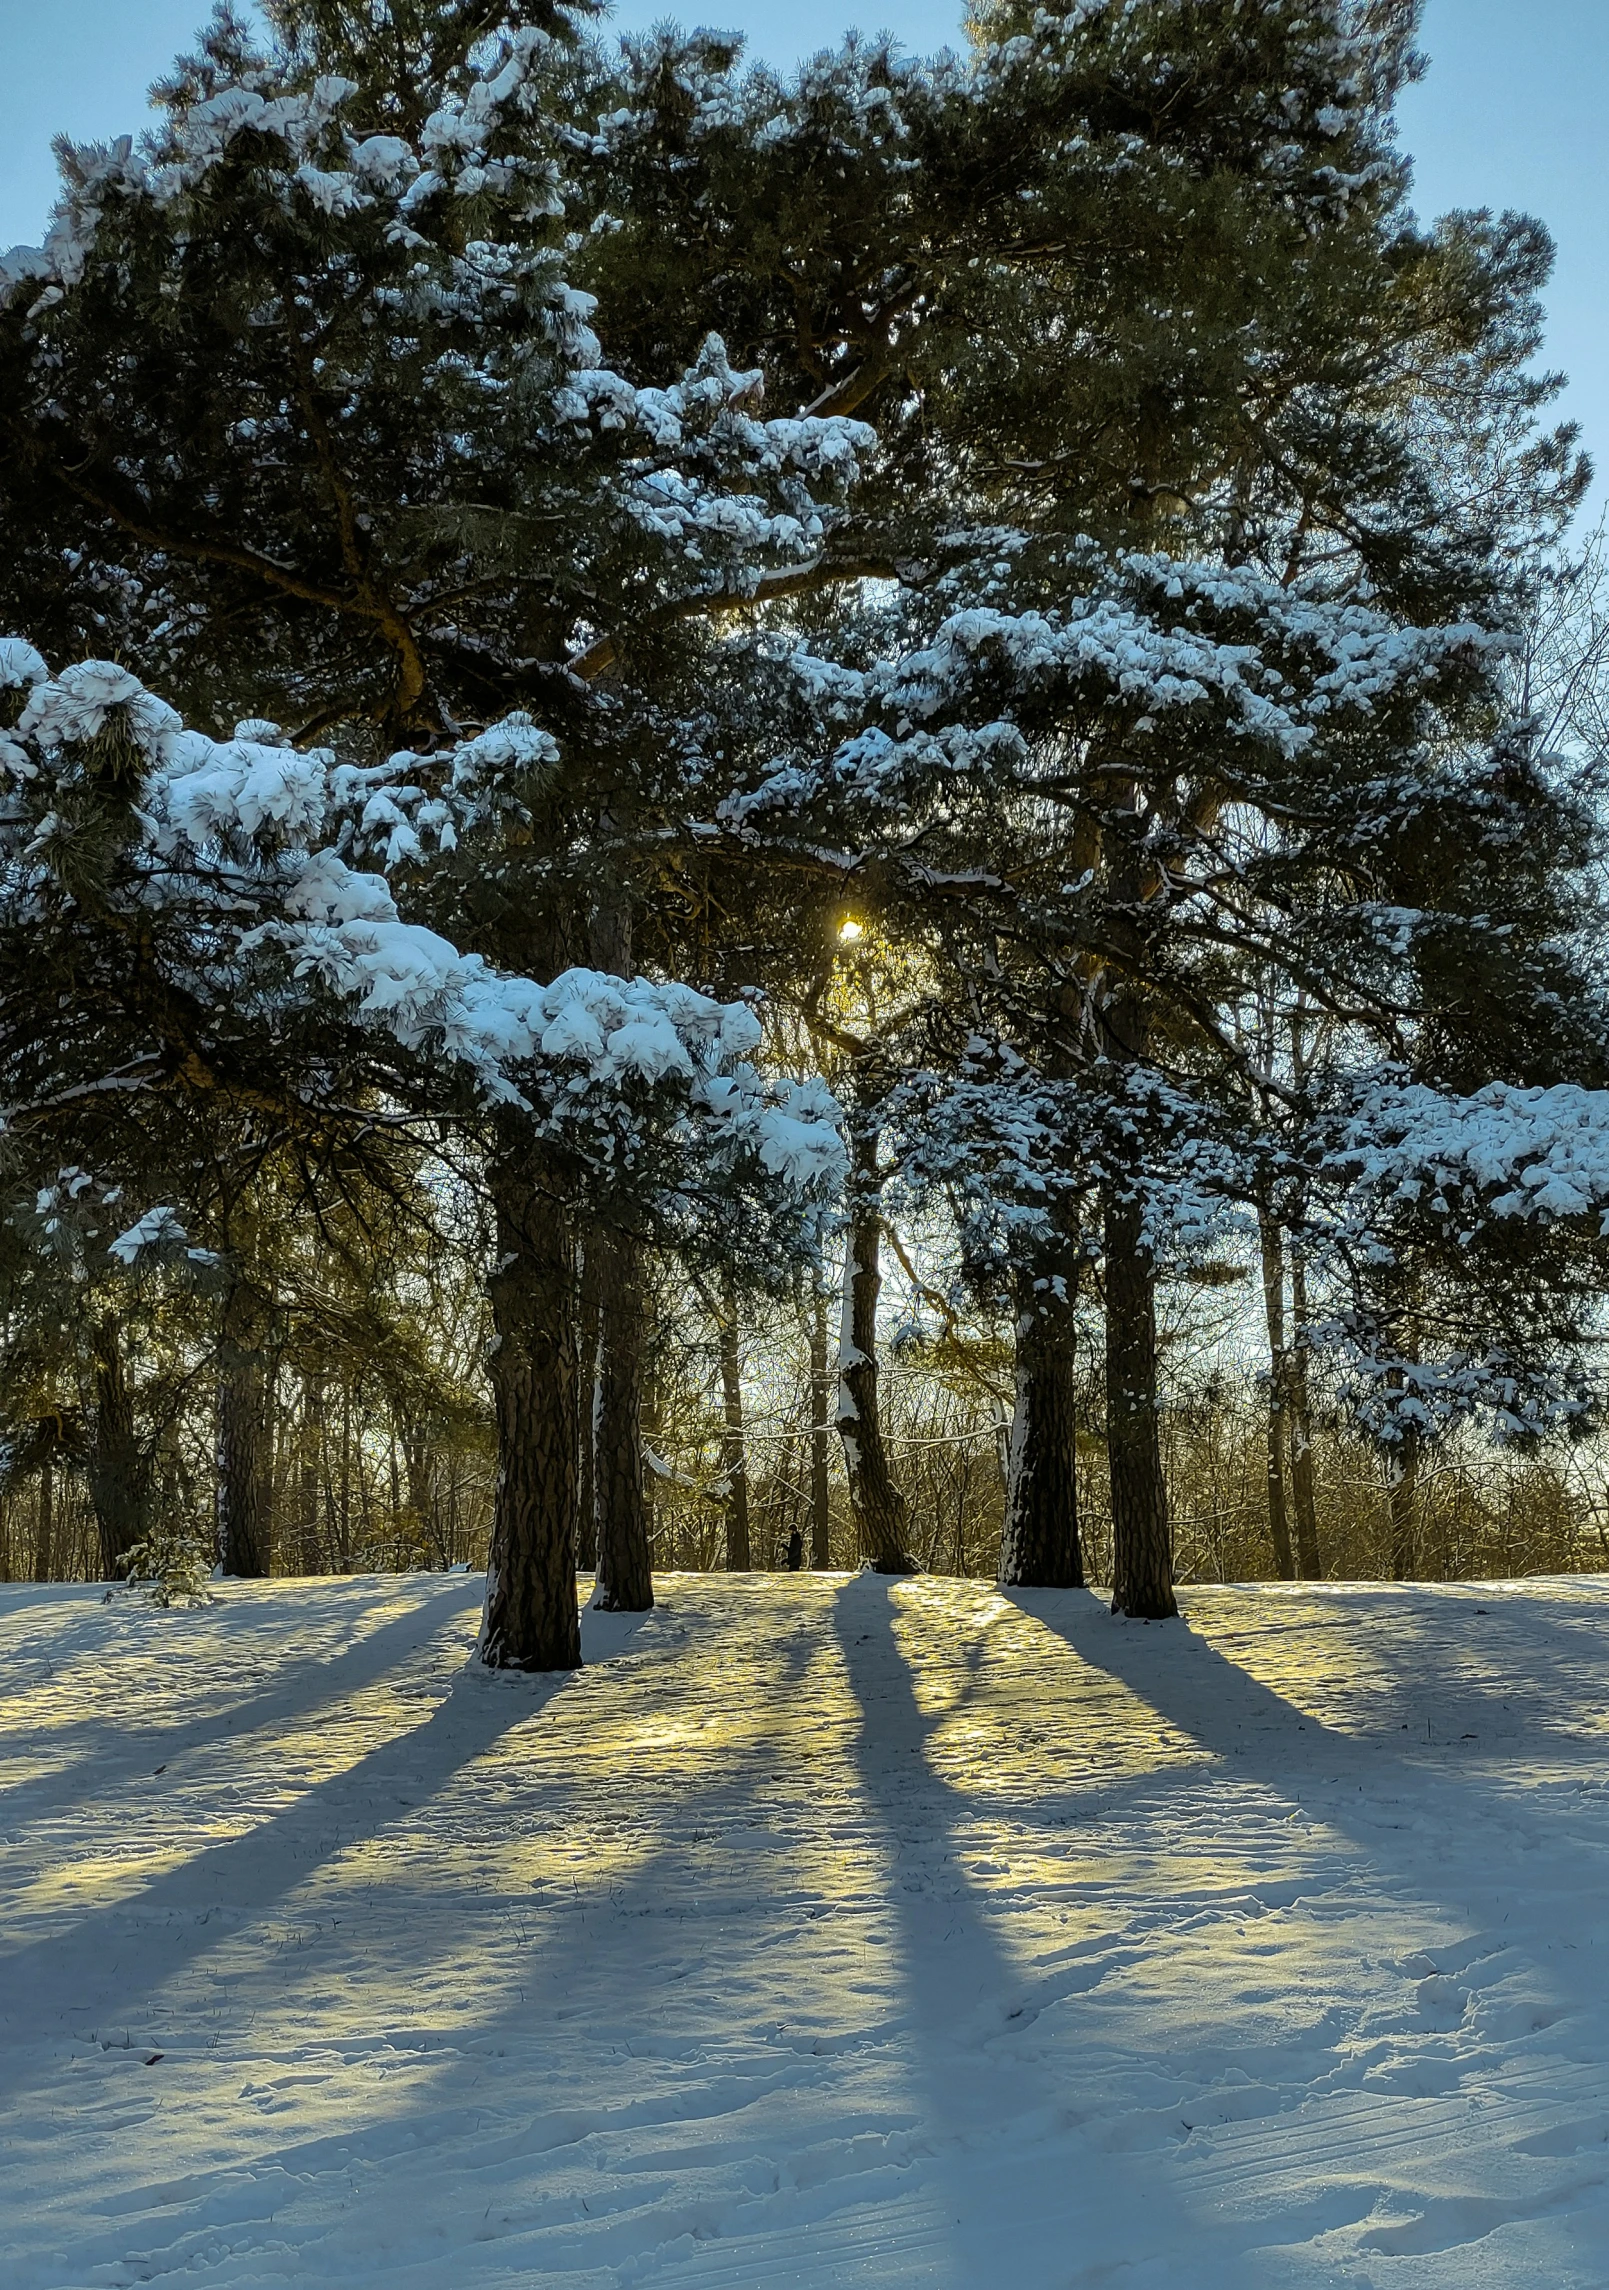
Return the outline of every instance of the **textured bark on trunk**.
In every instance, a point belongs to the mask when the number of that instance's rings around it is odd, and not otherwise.
[[[94,1327],[94,1422],[87,1477],[99,1534],[103,1579],[116,1581],[121,1573],[121,1562],[146,1537],[150,1515],[150,1463],[137,1437],[133,1405],[124,1367],[121,1326],[110,1315]]]
[[[54,1466],[48,1450],[42,1459],[39,1469],[35,1540],[33,1556],[33,1579],[36,1584],[53,1580],[54,1546]]]
[[[593,1227],[592,1244],[598,1271],[598,1329],[593,1417],[597,1570],[592,1606],[608,1611],[647,1612],[654,1604],[644,1485],[643,1437],[643,1341],[645,1304],[639,1244],[628,1235],[604,1226]]]
[[[1391,1558],[1393,1579],[1400,1582],[1416,1579],[1420,1442],[1418,1432],[1409,1426],[1388,1453],[1387,1462],[1391,1531]]]
[[[431,1446],[431,1434],[426,1432],[416,1436],[404,1435],[402,1442],[402,1457],[408,1492],[408,1503],[418,1523],[419,1529],[433,1556],[446,1565],[449,1556],[440,1514],[439,1471]]]
[[[1296,1579],[1288,1515],[1285,1458],[1289,1417],[1289,1356],[1286,1339],[1284,1247],[1280,1228],[1270,1215],[1260,1217],[1260,1246],[1263,1295],[1270,1361],[1266,1438],[1266,1480],[1270,1530],[1277,1573],[1282,1581]]]
[[[1079,1528],[1076,1464],[1075,1323],[1073,1300],[1024,1280],[1019,1298],[1016,1334],[1016,1400],[1011,1432],[999,1578],[1003,1585],[1022,1587],[1083,1587],[1084,1577]]]
[[[497,1267],[488,1286],[496,1341],[490,1365],[497,1427],[498,1466],[480,1658],[489,1667],[541,1671],[575,1669],[581,1662],[576,1580],[577,1361],[573,1238],[565,1209],[541,1189],[538,1170],[525,1155],[511,1153],[493,1163],[489,1180],[496,1220]]]
[[[643,1362],[645,1297],[639,1243],[612,1226],[593,1227],[597,1322],[594,1390],[583,1384],[583,1407],[591,1400],[593,1492],[597,1571],[592,1606],[605,1610],[641,1612],[652,1608],[653,1596],[643,1452]],[[588,918],[588,953],[595,968],[627,978],[634,968],[632,899],[623,884],[607,886]]]
[[[597,1506],[598,1502],[597,1456],[600,1386],[599,1235],[594,1227],[584,1240],[580,1282],[579,1321],[578,1469],[577,1564],[580,1572],[596,1572],[598,1564]]]
[[[1175,1616],[1170,1527],[1159,1436],[1154,1268],[1143,1243],[1141,1207],[1108,1194],[1104,1206],[1105,1247],[1107,1436],[1114,1538],[1113,1611],[1136,1618],[1157,1619]]]
[[[662,1393],[657,1346],[650,1340],[645,1352],[641,1426],[644,1470],[642,1476],[645,1528],[650,1553],[656,1538],[656,1521],[658,1498],[658,1474],[649,1461],[650,1450],[658,1458],[662,1424]]]
[[[262,1300],[247,1282],[233,1284],[224,1303],[218,1394],[217,1508],[219,1560],[226,1576],[264,1578],[271,1567],[271,1494],[267,1387],[263,1349],[265,1330]]]
[[[1289,1412],[1291,1459],[1291,1482],[1299,1573],[1306,1580],[1323,1580],[1322,1556],[1318,1535],[1307,1346],[1308,1318],[1305,1266],[1298,1251],[1294,1251],[1291,1269],[1292,1333]]]
[[[719,1346],[723,1404],[722,1473],[727,1485],[725,1512],[726,1571],[748,1572],[752,1565],[744,1416],[741,1377],[741,1353],[738,1299],[732,1282],[723,1283],[719,1324]]]
[[[1177,1613],[1173,1587],[1171,1531],[1160,1443],[1154,1263],[1144,1244],[1141,1205],[1110,1183],[1103,1191],[1105,1282],[1107,1439],[1114,1546],[1113,1611],[1144,1620],[1170,1617]],[[1120,754],[1107,788],[1111,806],[1103,826],[1114,931],[1124,954],[1101,1014],[1109,1053],[1122,1065],[1143,1070],[1151,1055],[1151,1016],[1143,984],[1151,974],[1157,932],[1162,928],[1167,871],[1145,847],[1148,813],[1143,781],[1124,770]]]
[[[810,1466],[810,1563],[813,1569],[824,1570],[830,1567],[829,1442],[831,1434],[831,1375],[828,1347],[828,1305],[826,1291],[818,1286],[814,1292],[810,1335],[811,1435]]]
[[[297,1527],[300,1569],[304,1574],[316,1571],[315,1563],[320,1554],[320,1510],[321,1470],[324,1442],[324,1377],[311,1369],[303,1372],[297,1486]]]
[[[861,1552],[879,1573],[912,1573],[920,1571],[906,1544],[908,1518],[906,1502],[889,1474],[880,1421],[877,1348],[877,1312],[881,1283],[880,1264],[881,1220],[876,1175],[876,1134],[855,1139],[852,1212],[846,1251],[839,1365],[837,1421],[847,1469],[851,1505]]]

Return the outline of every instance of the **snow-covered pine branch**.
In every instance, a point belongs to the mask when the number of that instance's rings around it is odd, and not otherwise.
[[[1227,1104],[1152,1071],[1103,1062],[1066,1078],[1050,1077],[1001,1040],[974,1036],[966,1045],[957,1074],[914,1073],[892,1091],[885,1108],[898,1169],[895,1189],[919,1203],[939,1188],[949,1197],[973,1278],[1004,1288],[1082,1226],[1084,1255],[1098,1256],[1093,1208],[1104,1188],[1117,1188],[1140,1205],[1145,1243],[1160,1272],[1177,1273],[1225,1248],[1243,1247],[1268,1152]]]
[[[61,872],[72,868],[110,736],[123,743],[114,803],[124,825],[115,861],[95,885],[104,920],[148,918],[165,930],[167,955],[193,995],[222,1000],[269,1045],[286,1038],[316,993],[410,1055],[414,1088],[445,1058],[484,1103],[506,1105],[620,1181],[650,1134],[668,1129],[703,1185],[715,1169],[751,1162],[783,1191],[813,1198],[833,1189],[842,1169],[834,1106],[818,1087],[763,1080],[752,1062],[762,1028],[747,1004],[721,1004],[685,986],[572,968],[547,985],[503,972],[400,914],[384,875],[353,866],[333,848],[347,788],[331,756],[245,735],[221,742],[191,729],[122,667],[91,660],[49,677],[37,653],[14,638],[0,648],[0,671],[28,697],[13,731],[0,736],[5,864],[0,893],[14,920],[36,916],[42,929],[61,907]],[[519,726],[478,742],[478,758],[525,735]],[[30,1107],[14,1103],[7,1117],[26,1123]]]
[[[77,434],[61,479],[84,524],[90,619],[160,666],[178,640],[188,600],[221,578],[244,581],[265,629],[289,603],[316,604],[396,679],[395,727],[435,730],[457,713],[490,721],[487,692],[517,681],[539,690],[570,662],[614,647],[637,620],[732,606],[777,577],[816,566],[874,435],[837,416],[766,416],[762,372],[736,369],[712,333],[684,372],[649,386],[610,367],[593,326],[597,302],[567,276],[560,45],[529,25],[488,29],[408,134],[365,130],[389,103],[351,77],[312,70],[298,52],[223,49],[170,94],[165,125],[144,153],[127,139],[65,155],[63,196],[43,248],[15,248],[0,264],[0,304],[12,329],[20,403],[48,384],[56,446]],[[171,425],[172,394],[142,368],[149,324],[159,313],[166,351],[216,403],[231,472],[203,471],[193,425]],[[291,721],[308,668],[270,637],[250,658],[260,702]],[[119,335],[124,373],[114,409],[79,334],[80,308],[94,301]],[[528,635],[534,594],[552,639],[533,656]],[[361,688],[336,715],[372,721],[373,699]]]
[[[1529,1089],[1496,1082],[1464,1097],[1389,1072],[1355,1080],[1344,1088],[1325,1158],[1323,1174],[1344,1184],[1349,1220],[1358,1232],[1383,1231],[1396,1208],[1434,1219],[1461,1240],[1475,1240],[1484,1225],[1516,1221],[1546,1226],[1576,1220],[1600,1233],[1609,1232],[1609,1091],[1567,1084]]]
[[[971,791],[990,800],[1077,780],[1084,744],[1100,743],[1089,769],[1110,772],[1112,742],[1123,743],[1123,768],[1140,777],[1192,768],[1212,772],[1239,800],[1287,805],[1306,774],[1322,784],[1324,742],[1375,728],[1389,714],[1425,708],[1483,675],[1510,639],[1473,621],[1419,629],[1368,606],[1286,588],[1251,572],[1131,554],[1094,567],[1100,583],[1050,609],[981,605],[950,613],[909,649],[864,669],[819,658],[801,647],[783,664],[798,702],[839,735],[819,761],[781,757],[759,783],[726,799],[719,816],[732,827],[839,803],[863,829],[883,810],[904,819],[913,804],[953,804]],[[841,726],[853,714],[862,721],[846,739]]]

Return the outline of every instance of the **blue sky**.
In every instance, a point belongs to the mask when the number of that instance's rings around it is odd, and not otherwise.
[[[1563,403],[1601,467],[1594,507],[1609,501],[1609,170],[1604,157],[1609,106],[1609,0],[1429,0],[1422,43],[1432,59],[1428,79],[1404,101],[1404,142],[1416,158],[1419,208],[1427,216],[1453,206],[1521,207],[1544,218],[1559,245],[1559,266],[1549,300],[1548,361],[1572,377]],[[141,125],[145,89],[206,13],[202,0],[0,0],[0,82],[6,91],[8,130],[0,145],[0,246],[38,239],[52,195],[51,136],[61,129],[80,140],[109,136]],[[781,61],[830,42],[852,21],[889,30],[918,52],[956,38],[961,8],[947,0],[870,0],[863,13],[849,0],[833,0],[809,13],[778,0],[709,0],[683,10],[651,0],[621,0],[613,21],[637,29],[669,15],[745,30],[754,52]]]

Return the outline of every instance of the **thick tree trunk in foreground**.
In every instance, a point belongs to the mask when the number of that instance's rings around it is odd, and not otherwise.
[[[1136,1618],[1159,1619],[1175,1615],[1170,1527],[1159,1437],[1154,1267],[1143,1242],[1141,1206],[1108,1193],[1105,1203],[1106,1358],[1107,1433],[1114,1537],[1113,1611]]]
[[[107,1317],[94,1329],[94,1429],[88,1469],[89,1489],[99,1531],[103,1579],[118,1580],[127,1554],[144,1540],[150,1519],[150,1466],[136,1434],[133,1405],[124,1368],[121,1327],[115,1318]]]
[[[1261,1272],[1270,1363],[1266,1437],[1266,1482],[1271,1536],[1277,1573],[1282,1580],[1294,1580],[1296,1573],[1288,1518],[1285,1455],[1288,1432],[1289,1357],[1285,1331],[1284,1252],[1281,1230],[1271,1216],[1260,1217]]]
[[[645,1612],[654,1604],[644,1481],[643,1440],[643,1342],[645,1303],[639,1244],[629,1236],[602,1225],[593,1227],[592,1245],[597,1265],[597,1337],[592,1446],[596,1513],[597,1571],[592,1606],[607,1611]]]
[[[261,1298],[247,1282],[233,1284],[224,1304],[218,1394],[217,1455],[217,1511],[219,1559],[225,1575],[262,1579],[271,1569],[271,1494],[267,1384],[264,1359],[265,1317]]]
[[[877,1311],[881,1285],[880,1264],[881,1222],[875,1175],[876,1138],[856,1140],[854,1206],[847,1240],[839,1362],[837,1421],[846,1463],[851,1504],[862,1554],[882,1573],[915,1573],[919,1567],[906,1548],[908,1506],[890,1476],[881,1432],[877,1356]]]
[[[496,1340],[490,1366],[498,1436],[498,1470],[479,1658],[490,1667],[541,1671],[580,1667],[579,1617],[575,1577],[578,1440],[574,1262],[570,1221],[562,1205],[539,1188],[539,1170],[524,1155],[511,1155],[491,1168],[491,1188],[496,1217],[497,1268],[488,1286]]]
[[[1016,1338],[1016,1398],[1011,1434],[999,1578],[1003,1585],[1022,1587],[1083,1587],[1084,1575],[1080,1542],[1076,1469],[1075,1325],[1072,1301],[1025,1280],[1019,1302]]]
[[[1292,1257],[1292,1346],[1290,1354],[1289,1408],[1292,1492],[1299,1572],[1304,1580],[1323,1580],[1323,1566],[1318,1534],[1307,1341],[1308,1319],[1305,1267],[1298,1249]]]
[[[1110,1183],[1103,1192],[1105,1279],[1107,1439],[1114,1540],[1113,1611],[1135,1618],[1158,1619],[1175,1615],[1171,1534],[1160,1442],[1154,1261],[1144,1243],[1142,1206]],[[1151,975],[1156,933],[1162,926],[1165,874],[1145,847],[1148,813],[1141,780],[1115,774],[1106,829],[1111,896],[1126,954],[1101,1015],[1111,1056],[1141,1071],[1150,1061],[1151,1015],[1142,983]]]
[[[727,1488],[725,1513],[726,1571],[747,1572],[752,1566],[743,1400],[741,1380],[741,1354],[738,1300],[730,1279],[723,1284],[719,1323],[719,1347],[723,1402],[722,1472]]]
[[[811,1420],[810,1473],[810,1562],[812,1569],[825,1570],[830,1566],[829,1446],[831,1431],[831,1374],[828,1351],[827,1294],[819,1285],[813,1294],[810,1330],[810,1394]]]

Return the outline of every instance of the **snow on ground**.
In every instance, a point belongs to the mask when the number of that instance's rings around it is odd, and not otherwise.
[[[469,1665],[479,1588],[460,1575],[229,1587],[211,1610],[165,1614],[77,1587],[0,1590],[0,2280],[11,2290],[161,2282],[386,2284],[387,2290],[856,2285],[868,2290],[1259,2290],[1267,2284],[1598,2290],[1609,2280],[1609,1583],[1191,1592],[1188,1630],[1114,1622],[1093,1597],[863,1578],[669,1578],[645,1621],[587,1617],[594,1667],[566,1682],[489,1676]]]

